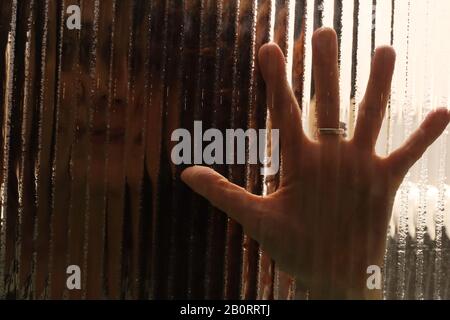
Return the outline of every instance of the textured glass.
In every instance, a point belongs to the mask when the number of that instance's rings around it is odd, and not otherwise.
[[[311,71],[311,34],[319,26],[332,26],[338,31],[341,93],[341,119],[352,135],[358,107],[367,82],[373,49],[378,45],[391,44],[396,48],[398,58],[391,100],[377,147],[378,154],[385,155],[401,144],[431,109],[449,105],[450,43],[446,40],[450,31],[450,2],[445,0],[84,0],[2,0],[0,4],[0,119],[2,126],[1,149],[0,298],[161,298],[306,299],[309,293],[297,290],[291,278],[279,270],[239,226],[198,196],[192,194],[178,178],[182,168],[172,165],[170,135],[174,129],[184,127],[192,130],[193,120],[202,120],[205,127],[226,128],[264,128],[271,120],[267,119],[264,87],[255,58],[261,44],[275,40],[284,51],[294,92],[302,107],[304,127],[313,133],[315,102]],[[450,180],[449,137],[447,132],[411,171],[398,193],[387,241],[384,292],[387,299],[450,299]],[[257,194],[269,194],[277,189],[278,179],[261,179],[258,166],[219,165],[214,168],[236,183]],[[77,264],[82,269],[82,291],[71,291],[66,288],[66,267]],[[79,31],[66,28],[67,8],[71,5],[81,6],[82,27]]]

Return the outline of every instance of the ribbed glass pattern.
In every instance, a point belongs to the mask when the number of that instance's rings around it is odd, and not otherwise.
[[[194,120],[202,120],[204,127],[225,128],[265,128],[267,123],[264,85],[255,59],[259,48],[265,42],[276,41],[284,51],[294,92],[302,107],[304,127],[311,132],[314,127],[314,88],[312,84],[310,40],[313,30],[323,25],[333,27],[338,31],[341,84],[341,118],[352,135],[357,112],[368,78],[372,53],[377,45],[392,44],[396,49],[398,58],[391,100],[377,147],[378,154],[385,155],[401,144],[431,109],[449,105],[450,81],[450,43],[447,39],[450,31],[450,2],[446,0],[49,0],[2,0],[0,4],[0,55],[1,187],[0,298],[162,298],[305,299],[308,293],[299,292],[291,278],[279,270],[238,225],[187,189],[178,176],[182,169],[170,162],[171,132],[178,127],[192,129]],[[398,193],[387,241],[384,292],[387,299],[450,299],[450,180],[449,136],[447,132],[411,171]],[[214,168],[236,183],[258,194],[276,191],[278,180],[261,179],[258,165],[219,165]],[[67,265],[79,265],[82,271],[82,291],[70,291],[66,289]],[[82,25],[80,31],[66,28],[67,8],[72,5],[80,5]]]

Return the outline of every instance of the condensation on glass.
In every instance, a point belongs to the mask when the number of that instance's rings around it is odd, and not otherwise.
[[[170,163],[170,133],[178,127],[192,128],[194,120],[202,120],[205,127],[228,128],[264,128],[267,122],[264,87],[255,58],[260,46],[267,41],[276,41],[285,53],[294,92],[302,107],[304,127],[313,131],[314,89],[311,82],[311,37],[313,30],[324,25],[334,27],[338,31],[340,51],[341,119],[352,134],[357,111],[368,77],[371,57],[375,46],[393,44],[399,54],[391,99],[377,148],[379,154],[384,155],[400,144],[431,109],[449,104],[450,44],[445,40],[449,31],[450,3],[446,0],[182,0],[3,0],[0,5],[1,145],[1,203],[0,296],[10,298],[181,298],[305,299],[307,295],[260,250],[257,244],[243,234],[240,227],[187,189],[178,178],[181,170]],[[412,170],[398,193],[387,242],[384,289],[385,298],[450,298],[450,190],[449,139],[446,133]],[[216,170],[254,193],[271,193],[277,188],[278,179],[261,179],[258,166],[215,166]],[[82,269],[82,290],[71,291],[66,288],[66,267],[77,264]],[[79,4],[82,15],[82,30],[66,29],[67,7]]]

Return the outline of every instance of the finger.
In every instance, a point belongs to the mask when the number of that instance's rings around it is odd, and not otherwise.
[[[257,239],[259,235],[259,230],[262,217],[261,211],[262,203],[262,198],[248,192],[244,189],[230,182],[218,173],[211,169],[206,167],[194,166],[183,171],[180,178],[195,192],[207,199],[215,207],[224,212],[231,218],[235,220],[242,225],[245,231],[254,238]]]
[[[430,145],[444,132],[450,121],[450,112],[445,108],[441,108],[429,114],[418,130],[410,137],[404,145],[390,155],[387,159],[389,165],[394,175],[399,174],[402,176],[407,173],[410,168],[420,159]]]
[[[266,83],[267,101],[269,107],[272,123],[272,128],[277,129],[282,129],[281,136],[281,144],[283,149],[289,149],[298,144],[303,135],[300,109],[291,88],[288,83],[286,72],[286,64],[284,56],[278,45],[274,43],[268,43],[261,47],[259,54],[259,63],[263,77]]]
[[[353,142],[362,148],[372,149],[375,148],[376,143],[382,124],[389,98],[396,57],[394,48],[387,46],[378,48],[375,52],[368,84],[365,96],[358,112],[358,117]]]
[[[313,67],[315,90],[317,104],[317,122],[318,128],[339,128],[339,83],[338,60],[338,51],[337,36],[334,30],[329,28],[322,28],[314,32],[312,43],[313,47]]]

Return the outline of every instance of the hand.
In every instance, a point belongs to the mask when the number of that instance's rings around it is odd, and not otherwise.
[[[260,243],[261,247],[274,259],[280,268],[294,276],[298,284],[309,290],[311,298],[381,298],[381,291],[372,292],[366,288],[367,268],[371,265],[382,266],[388,225],[396,192],[409,169],[444,130],[450,121],[450,115],[448,109],[439,109],[431,113],[421,126],[402,147],[386,158],[381,158],[375,154],[375,145],[383,120],[390,93],[390,88],[395,62],[395,51],[390,47],[377,48],[374,56],[370,78],[365,96],[360,107],[354,136],[350,142],[338,135],[318,135],[318,142],[308,139],[302,129],[300,109],[286,78],[285,59],[277,44],[270,43],[263,46],[259,53],[259,63],[267,88],[267,99],[274,128],[281,128],[282,169],[280,186],[277,192],[268,196],[256,196],[233,184],[211,169],[203,167],[193,167],[183,171],[182,178],[190,187],[243,226],[245,232]],[[339,94],[337,34],[331,29],[320,29],[313,34],[313,69],[317,102],[317,120],[319,128],[339,128]]]

